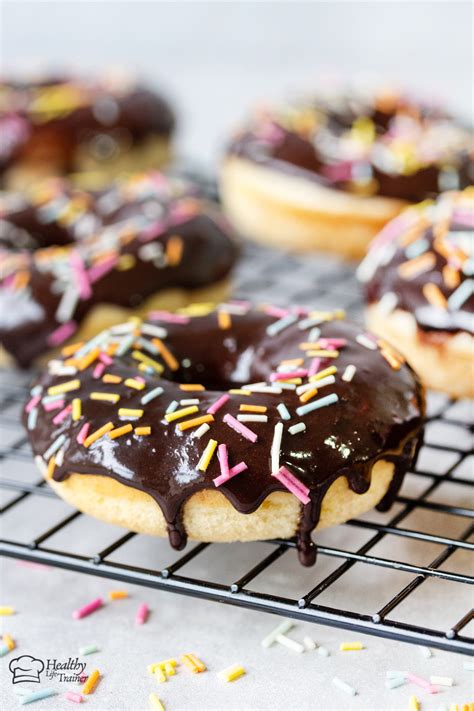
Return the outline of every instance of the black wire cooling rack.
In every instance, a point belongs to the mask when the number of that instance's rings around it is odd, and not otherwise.
[[[473,655],[473,639],[467,633],[474,628],[472,602],[473,567],[468,555],[474,548],[473,497],[473,455],[471,445],[472,402],[452,402],[444,396],[431,396],[425,441],[415,470],[407,475],[407,483],[388,514],[372,513],[334,529],[336,543],[329,544],[326,532],[314,536],[319,550],[316,567],[303,570],[291,561],[291,575],[280,568],[289,557],[296,558],[294,540],[276,540],[264,543],[241,544],[230,581],[221,582],[218,572],[209,573],[209,559],[224,548],[216,544],[190,544],[182,555],[165,548],[171,562],[151,567],[155,556],[147,555],[143,567],[137,566],[137,556],[126,552],[141,536],[109,527],[116,537],[104,547],[84,552],[72,532],[82,518],[92,527],[94,521],[65,505],[58,520],[44,517],[45,501],[60,501],[38,475],[22,476],[23,469],[31,466],[31,454],[18,418],[31,374],[0,372],[0,428],[2,436],[0,451],[3,534],[0,551],[4,555],[141,585],[355,631]],[[234,296],[260,302],[304,304],[321,308],[342,307],[356,320],[361,318],[361,298],[352,267],[328,258],[287,255],[247,244],[236,275]],[[366,610],[362,602],[368,585],[382,597],[374,609]],[[41,529],[30,535],[25,531],[33,519]],[[295,580],[304,586],[304,593],[293,593]],[[395,582],[387,593],[386,576],[391,575]],[[62,533],[67,544],[58,545]],[[266,577],[268,585],[258,585]],[[411,601],[414,612],[407,613]]]

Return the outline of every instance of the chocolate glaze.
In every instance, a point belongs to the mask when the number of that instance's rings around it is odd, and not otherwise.
[[[138,145],[150,136],[170,137],[175,125],[175,118],[172,109],[163,97],[141,85],[103,80],[94,82],[72,77],[51,77],[35,82],[25,82],[5,81],[0,84],[0,128],[4,137],[0,149],[0,176],[17,162],[34,162],[54,165],[56,172],[70,173],[76,171],[76,152],[80,146],[91,144],[96,136],[107,136],[114,140],[114,149],[128,150],[134,145]],[[42,111],[34,110],[41,101]]]
[[[296,105],[275,112],[269,111],[258,116],[248,129],[237,135],[228,148],[229,153],[278,170],[316,182],[324,186],[365,195],[378,195],[416,202],[435,195],[448,188],[463,188],[474,180],[472,157],[472,140],[468,130],[440,110],[399,97],[388,105],[377,106],[376,96],[371,102],[355,95],[345,98],[339,96]],[[420,159],[416,169],[403,170],[390,163],[387,154],[384,158],[380,149],[385,149],[387,137],[392,135],[405,116],[413,121],[420,134],[408,139],[415,151],[422,137],[435,130],[441,132],[435,143],[437,150],[448,141],[438,157]],[[371,120],[376,138],[367,149],[355,149],[352,158],[342,145],[354,123],[362,118]],[[304,117],[300,126],[294,114]],[[311,117],[309,125],[305,114],[309,113]],[[457,131],[456,140],[450,134]]]
[[[230,400],[216,413],[209,432],[199,440],[195,428],[180,432],[176,422],[166,424],[164,414],[171,401],[192,397],[200,398],[199,413],[204,415],[207,408],[229,389],[268,379],[283,359],[302,357],[298,345],[308,335],[294,324],[272,338],[265,330],[276,318],[261,311],[253,310],[244,315],[233,315],[230,330],[218,329],[216,313],[192,318],[186,325],[155,322],[168,330],[166,343],[181,365],[174,373],[166,369],[162,377],[145,374],[146,388],[139,392],[123,385],[107,385],[91,377],[91,368],[80,373],[81,389],[65,396],[66,404],[74,397],[81,397],[84,417],[77,423],[67,419],[56,427],[52,422],[55,413],[40,411],[36,428],[28,433],[34,453],[42,456],[59,434],[67,437],[62,465],[55,470],[54,479],[62,482],[71,472],[107,476],[145,492],[155,499],[167,521],[171,545],[179,550],[186,544],[186,536],[181,517],[184,504],[193,494],[206,489],[214,490],[213,479],[221,473],[216,455],[205,472],[197,471],[197,463],[210,437],[228,446],[230,467],[244,460],[249,468],[218,488],[238,511],[245,514],[255,511],[273,491],[287,491],[270,472],[270,452],[275,424],[281,420],[276,405],[284,402],[293,416],[285,424],[279,460],[310,490],[310,503],[303,505],[297,540],[301,563],[311,565],[317,554],[310,535],[318,523],[322,499],[332,482],[343,475],[354,492],[363,493],[369,488],[373,466],[380,459],[392,461],[396,467],[392,484],[381,505],[385,507],[391,503],[416,455],[424,413],[424,400],[421,386],[414,372],[404,363],[398,371],[392,369],[379,350],[368,350],[355,340],[361,329],[344,321],[334,320],[321,325],[322,337],[348,339],[337,360],[322,361],[321,367],[335,364],[338,369],[335,384],[321,389],[318,397],[334,392],[339,395],[339,402],[300,417],[294,411],[300,403],[295,391],[283,390],[281,394],[254,393],[249,396],[230,393]],[[110,420],[119,427],[118,407],[145,408],[138,424],[151,425],[152,434],[147,437],[128,435],[112,440],[105,435],[87,449],[76,443],[76,437],[84,422],[91,420],[91,433]],[[240,404],[267,405],[268,422],[246,423],[258,436],[257,443],[251,443],[222,421],[227,412],[237,417]],[[106,371],[125,378],[137,375],[136,362],[127,355],[115,361]],[[90,392],[99,391],[118,392],[122,396],[118,405],[89,400]],[[165,393],[145,406],[140,405],[141,396],[160,384]],[[46,388],[72,378],[44,373],[38,381]],[[179,383],[202,383],[206,391],[190,393],[180,390]],[[358,370],[350,383],[340,378],[348,364],[354,364]],[[307,432],[290,435],[286,426],[305,421]]]
[[[437,331],[441,336],[445,333],[471,332],[474,324],[474,292],[468,297],[460,308],[439,308],[429,302],[423,290],[424,286],[429,283],[435,284],[445,298],[449,299],[459,286],[473,278],[471,272],[474,249],[474,211],[466,195],[463,211],[456,208],[456,201],[460,198],[461,192],[443,195],[437,206],[430,206],[423,210],[409,210],[391,223],[375,242],[360,270],[363,275],[364,264],[368,266],[369,276],[365,281],[366,298],[369,304],[377,303],[386,293],[396,294],[396,307],[413,314],[420,332],[435,337]],[[404,278],[399,268],[409,260],[410,246],[403,244],[407,234],[416,229],[416,243],[425,243],[426,249],[423,254],[433,254],[433,265],[428,269],[410,278]],[[455,265],[459,280],[457,286],[449,286],[443,275],[443,270],[450,264]],[[443,245],[457,243],[462,248],[451,254],[444,252]],[[441,251],[436,247],[441,243]]]
[[[64,292],[56,289],[72,251],[79,256],[88,269],[99,251],[107,253],[113,247],[119,257],[131,254],[135,260],[132,267],[122,271],[115,267],[91,285],[90,297],[79,299],[71,318],[79,325],[96,304],[110,304],[128,308],[136,308],[149,296],[169,288],[194,289],[218,282],[227,276],[237,257],[238,248],[230,230],[215,206],[195,196],[193,189],[183,183],[166,179],[159,174],[150,173],[127,182],[118,183],[102,194],[87,194],[72,188],[67,183],[54,181],[51,199],[46,203],[23,201],[6,196],[1,237],[4,248],[0,253],[0,261],[5,278],[0,287],[0,342],[23,368],[51,347],[50,336],[61,324],[57,316],[57,309]],[[165,257],[168,240],[178,234],[183,244],[182,258],[176,266],[168,264]],[[68,207],[76,200],[83,200],[86,206],[78,219],[70,224],[63,224],[63,200]],[[20,270],[29,273],[29,284],[24,289],[12,289],[10,279]],[[152,239],[146,238],[147,230],[157,224],[158,234]],[[67,288],[74,283],[74,274],[70,270],[64,277]],[[157,250],[157,257],[150,260],[150,249]],[[87,236],[80,235],[85,224]]]

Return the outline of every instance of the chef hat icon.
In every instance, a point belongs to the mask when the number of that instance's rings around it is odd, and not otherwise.
[[[24,655],[12,660],[9,665],[9,668],[13,675],[12,683],[29,682],[40,682],[40,675],[44,668],[44,662],[29,655]]]

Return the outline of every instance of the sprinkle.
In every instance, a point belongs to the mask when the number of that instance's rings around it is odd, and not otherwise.
[[[83,445],[87,448],[101,437],[111,431],[114,427],[112,422],[109,422],[91,434],[84,440]]]
[[[324,647],[323,646],[319,646],[318,649],[318,653],[320,656],[329,657],[330,655],[329,651]]]
[[[20,698],[20,705],[24,705],[46,698],[56,695],[58,693],[52,688],[44,688],[46,689],[41,689],[35,692],[30,693],[26,694]]]
[[[307,318],[299,322],[298,327],[301,330],[305,330],[312,327],[320,325],[321,323],[324,319],[318,318]]]
[[[303,503],[306,504],[310,503],[309,489],[288,470],[283,466],[277,471],[273,471],[271,475],[276,478],[292,493]]]
[[[288,648],[297,653],[303,653],[305,649],[303,645],[294,640],[287,637],[283,634],[278,634],[276,637],[276,642]]]
[[[427,251],[429,247],[429,243],[426,239],[422,238],[417,240],[409,245],[405,250],[405,254],[408,259],[412,259],[419,256]]]
[[[222,406],[228,402],[230,398],[229,395],[225,394],[219,398],[208,408],[206,412],[211,415],[214,415]]]
[[[81,694],[69,691],[64,694],[65,698],[70,701],[77,703],[81,703],[83,700],[83,698]]]
[[[190,317],[180,314],[173,313],[166,311],[152,311],[148,313],[148,319],[153,320],[160,320],[165,322],[170,323],[185,325],[190,322]]]
[[[361,345],[370,350],[376,350],[377,348],[376,344],[372,339],[368,337],[363,334],[359,334],[356,338],[356,341]]]
[[[0,657],[2,657],[9,653],[11,651],[7,645],[8,644],[2,643],[0,643]]]
[[[200,438],[209,431],[210,427],[207,423],[206,423],[202,425],[196,430],[195,435],[198,438]]]
[[[386,680],[385,684],[386,688],[390,689],[397,688],[402,685],[406,684],[406,679],[402,676],[397,677],[391,678]]]
[[[423,293],[427,301],[436,308],[447,309],[448,303],[444,295],[436,284],[432,282],[429,282],[423,285]]]
[[[180,384],[179,386],[180,390],[187,392],[201,391],[205,390],[204,386],[200,384]]]
[[[313,639],[307,636],[303,638],[303,642],[304,646],[307,651],[311,651],[316,650],[317,646]]]
[[[120,399],[120,395],[116,393],[110,393],[92,392],[90,395],[90,399],[92,400],[110,402],[116,404]]]
[[[73,421],[77,421],[81,418],[82,414],[82,401],[78,398],[74,398],[72,401],[72,419]]]
[[[377,308],[385,315],[391,314],[396,307],[398,303],[398,296],[393,292],[385,292],[378,302]]]
[[[168,239],[166,245],[166,252],[165,252],[168,265],[171,266],[177,266],[181,262],[183,250],[184,245],[183,240],[180,236],[176,235],[171,235]]]
[[[429,252],[403,263],[399,265],[398,272],[403,279],[412,279],[423,273],[433,269],[436,263],[436,258],[433,252]]]
[[[48,463],[45,476],[46,479],[51,480],[53,477],[56,465],[56,458],[53,454],[49,460]]]
[[[97,669],[92,672],[83,686],[82,691],[83,695],[88,695],[93,692],[99,680],[100,677],[100,673]]]
[[[342,376],[342,380],[346,382],[351,382],[357,370],[355,365],[351,364],[346,367],[346,368]]]
[[[306,377],[308,372],[306,369],[294,370],[296,371],[284,372],[272,373],[270,376],[270,381],[290,380],[295,378],[299,378]]]
[[[119,376],[112,374],[105,374],[102,379],[103,382],[109,384],[118,384],[122,382],[122,378]]]
[[[0,606],[0,616],[7,616],[14,615],[15,611],[13,607],[7,606]]]
[[[276,641],[276,637],[281,634],[284,634],[294,627],[295,623],[291,620],[284,620],[278,625],[262,640],[261,647],[268,648],[273,645]]]
[[[193,654],[183,654],[180,658],[181,662],[193,673],[201,673],[206,671],[206,665],[199,659]]]
[[[136,614],[135,619],[135,623],[138,624],[143,624],[147,621],[149,614],[149,608],[147,604],[146,603],[142,603],[139,607]]]
[[[218,487],[226,483],[235,476],[248,468],[245,462],[241,462],[230,469],[228,475],[221,474],[221,475],[213,479],[213,482],[216,487]]]
[[[286,406],[284,403],[280,403],[277,405],[277,409],[280,415],[280,416],[283,420],[287,420],[291,419],[291,415]]]
[[[438,689],[425,679],[411,673],[406,673],[406,679],[411,682],[417,685],[426,690],[429,694],[434,694],[438,692]]]
[[[336,366],[331,366],[311,376],[309,379],[312,382],[316,382],[319,380],[335,374],[336,374],[338,370]]]
[[[135,435],[140,436],[147,436],[151,434],[151,427],[149,426],[141,426],[139,427],[135,427],[134,432]]]
[[[85,444],[84,443],[86,439],[90,428],[90,423],[88,422],[83,425],[76,438],[77,443],[81,444]]]
[[[386,672],[386,677],[389,678],[397,678],[401,677],[405,679],[407,672],[403,671],[395,670],[390,670]]]
[[[217,446],[217,440],[210,439],[203,453],[200,458],[197,466],[198,470],[205,472],[207,469]]]
[[[308,413],[323,407],[336,403],[339,399],[337,393],[331,393],[331,394],[321,398],[313,402],[300,407],[296,409],[296,413],[301,416],[308,414]]]
[[[48,388],[48,395],[55,395],[70,392],[79,389],[81,385],[79,378],[74,380],[68,381],[59,385],[53,386]]]
[[[363,643],[359,642],[345,642],[340,644],[340,651],[357,651],[365,649]]]
[[[200,403],[200,399],[198,398],[186,398],[188,399],[183,399],[179,401],[180,406],[199,405]]]
[[[236,664],[218,673],[219,679],[226,682],[231,682],[239,678],[245,674],[245,669],[240,665]]]
[[[328,377],[318,379],[311,383],[305,384],[301,386],[296,389],[296,393],[299,395],[313,389],[317,386],[318,390],[323,387],[334,384],[336,381],[333,375],[326,376]]]
[[[332,678],[332,683],[341,690],[348,694],[349,695],[353,696],[357,695],[357,693],[356,689],[351,686],[347,683],[337,677]]]
[[[149,701],[152,707],[158,710],[159,711],[165,711],[165,707],[163,705],[161,701],[155,692],[151,692],[149,696]]]
[[[386,345],[380,349],[381,354],[384,358],[394,370],[399,370],[403,361],[395,351]]]
[[[455,289],[459,286],[460,282],[460,276],[459,271],[452,267],[447,264],[442,269],[443,280],[447,288],[451,289]]]
[[[310,342],[316,342],[320,336],[321,332],[322,331],[318,328],[316,327],[311,329],[307,337],[309,343]]]
[[[196,406],[191,406],[189,407],[183,408],[175,411],[171,413],[165,414],[165,418],[168,423],[195,413],[199,411],[199,408]]]
[[[41,395],[39,393],[33,397],[28,403],[25,408],[25,413],[30,413],[39,403],[41,399]]]
[[[142,409],[119,408],[118,412],[119,416],[119,417],[126,418],[139,418],[143,416],[144,410]]]
[[[3,633],[2,638],[3,643],[7,646],[8,650],[11,651],[16,647],[15,641],[13,639],[8,633]]]
[[[240,422],[267,422],[268,420],[268,415],[250,414],[244,415],[238,414],[236,419]]]
[[[221,476],[228,478],[230,473],[229,470],[227,447],[225,444],[220,444],[218,447],[218,458],[220,466]]]
[[[268,409],[266,406],[251,405],[241,404],[239,408],[239,410],[245,412],[262,413],[266,413]]]
[[[409,706],[408,704],[409,711],[419,711],[421,707],[421,705],[419,701],[415,695],[411,695],[409,701]]]
[[[163,373],[164,369],[161,363],[160,363],[139,351],[136,350],[132,352],[132,357],[136,360],[138,360],[159,374]],[[138,387],[136,384],[137,381],[129,378],[124,382],[128,387],[132,387],[139,390],[143,389],[143,387]]]
[[[221,330],[227,330],[231,328],[232,324],[232,322],[231,317],[229,313],[225,311],[218,311],[218,316],[217,314],[218,321],[218,325]]]
[[[302,403],[306,403],[307,401],[311,399],[318,393],[318,389],[312,385],[310,389],[304,391],[300,398],[299,398]]]
[[[34,457],[34,461],[40,472],[43,477],[46,477],[47,470],[47,466],[43,459],[39,454]]]
[[[290,314],[285,316],[267,327],[266,330],[267,335],[271,337],[275,336],[282,331],[288,327],[294,324],[298,319],[297,315]]]
[[[63,407],[65,402],[64,399],[53,400],[51,401],[46,401],[46,397],[43,400],[43,406],[45,411],[49,412]],[[58,396],[59,399],[62,396]]]
[[[79,648],[79,654],[82,656],[86,656],[100,651],[98,646],[95,644],[90,644]]]
[[[435,685],[446,686],[453,686],[454,681],[453,678],[449,677],[439,676],[430,676],[430,682]]]
[[[340,354],[338,350],[321,349],[315,350],[310,350],[308,349],[306,354],[310,357],[327,358],[337,358]]]
[[[43,455],[44,460],[49,460],[53,454],[55,454],[66,441],[66,434],[61,434],[51,445],[46,451]]]
[[[430,648],[425,646],[420,646],[419,649],[423,656],[428,659],[429,657],[430,659],[433,655],[432,652]]]
[[[105,367],[106,367],[104,363],[100,362],[94,367],[93,374],[92,374],[94,379],[98,379],[101,378],[102,374],[104,373]]]
[[[252,394],[252,393],[250,390],[246,389],[231,389],[228,391],[230,395],[231,394],[243,395],[248,396]]]
[[[108,595],[109,599],[114,600],[128,598],[128,592],[124,590],[118,590],[114,591],[109,591]]]
[[[461,308],[474,291],[474,279],[468,279],[461,283],[461,284],[451,295],[448,299],[448,305],[450,310],[457,310]]]
[[[164,671],[161,667],[157,666],[154,670],[153,673],[158,683],[163,683],[167,681],[167,677]]]
[[[291,435],[295,435],[299,433],[304,432],[306,429],[306,424],[302,422],[300,422],[288,428],[288,430]]]
[[[47,336],[47,342],[48,346],[54,348],[58,346],[69,338],[77,329],[77,325],[75,321],[71,320],[63,324]]]
[[[226,424],[244,437],[253,443],[257,441],[258,437],[256,433],[255,433],[240,422],[230,414],[226,414],[223,419]]]
[[[80,619],[87,616],[91,614],[97,610],[102,607],[103,602],[102,598],[97,598],[92,601],[83,607],[73,611],[72,615],[73,619]]]
[[[123,426],[112,430],[108,432],[108,436],[112,439],[115,439],[119,437],[132,431],[133,427],[129,422],[128,424],[127,424]]]
[[[175,401],[171,401],[167,408],[165,412],[165,414],[168,414],[176,411],[179,405],[178,401],[174,400]]]
[[[124,384],[128,387],[138,390],[143,390],[145,386],[146,385],[142,382],[136,379],[132,378],[127,378],[124,382]]]
[[[58,425],[62,423],[72,411],[72,405],[68,405],[60,412],[53,418],[52,422],[54,425]]]
[[[158,386],[143,396],[140,401],[140,404],[145,405],[147,404],[157,397],[159,397],[164,391],[162,387]]]

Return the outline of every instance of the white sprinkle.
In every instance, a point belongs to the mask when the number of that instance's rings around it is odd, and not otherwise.
[[[237,420],[241,422],[267,422],[268,420],[268,416],[266,415],[261,415],[257,414],[253,415],[239,415],[241,414],[237,415]]]
[[[296,388],[296,384],[292,383],[288,383],[282,382],[280,381],[278,385],[279,388],[283,390],[295,390]]]
[[[330,656],[330,652],[324,647],[323,646],[319,646],[318,649],[318,654],[321,656],[325,657],[329,657]]]
[[[64,323],[70,321],[73,315],[79,299],[79,293],[75,287],[69,287],[64,293],[58,305],[55,315],[56,320],[60,323]]]
[[[420,651],[425,658],[430,658],[433,656],[432,653],[431,649],[425,646],[421,646],[419,647]]]
[[[319,338],[321,334],[321,330],[319,328],[315,327],[309,332],[307,339],[308,342],[316,342]]]
[[[468,279],[461,283],[459,287],[454,291],[448,299],[448,305],[450,310],[456,310],[460,309],[463,305],[469,298],[474,292],[474,279]]]
[[[357,693],[356,689],[337,677],[332,678],[332,683],[341,690],[348,694],[349,695],[353,696],[357,695]]]
[[[56,456],[55,462],[56,466],[61,467],[63,463],[64,459],[65,451],[64,449],[60,449]]]
[[[124,323],[116,325],[111,328],[111,333],[115,335],[119,335],[128,334],[136,328],[136,323],[132,321],[129,321]]]
[[[47,465],[43,459],[40,455],[35,455],[34,460],[40,472],[43,476],[46,476],[47,470]]]
[[[168,334],[167,330],[159,326],[154,325],[145,323],[141,325],[141,330],[143,334],[154,336],[161,339],[166,338]]]
[[[276,641],[276,637],[280,634],[284,634],[290,630],[294,626],[294,622],[291,620],[285,620],[278,625],[262,640],[261,645],[262,647],[267,648],[271,646]]]
[[[244,385],[242,389],[254,392],[272,394],[281,394],[282,391],[282,387],[270,386],[266,385],[266,383],[255,383],[253,384]]]
[[[201,438],[205,433],[209,431],[210,427],[208,423],[203,423],[194,433],[196,437]]]
[[[386,292],[381,298],[378,303],[378,309],[384,314],[388,314],[392,312],[396,308],[398,301],[397,295],[393,292]]]
[[[124,339],[123,339],[121,343],[117,349],[116,354],[117,357],[122,357],[133,345],[135,341],[135,337],[132,333],[132,335],[128,336]]]
[[[270,325],[266,328],[266,332],[268,336],[272,337],[276,335],[288,327],[294,324],[298,320],[297,316],[293,314],[289,314]]]
[[[454,680],[453,682],[453,678],[449,677],[437,676],[430,676],[430,682],[433,684],[443,686],[453,686]]]
[[[395,677],[387,679],[385,683],[386,688],[391,689],[396,688],[406,683],[406,679],[402,676],[398,676],[400,677]]]
[[[164,391],[162,387],[158,386],[144,395],[139,402],[143,405],[147,404],[148,403],[157,397],[161,395]]]
[[[51,458],[51,456],[57,452],[64,443],[66,439],[66,434],[61,434],[50,446],[43,455],[44,460],[47,461]]]
[[[279,422],[275,425],[273,439],[271,447],[271,472],[277,472],[280,468],[280,452],[282,439],[283,429],[283,422]]]
[[[313,639],[307,636],[303,638],[303,643],[306,649],[306,650],[310,651],[315,650],[317,646]]]
[[[197,405],[200,403],[200,399],[198,398],[193,398],[191,399],[186,399],[180,400],[180,405],[184,406]]]
[[[375,350],[378,348],[377,347],[376,343],[363,334],[359,334],[356,338],[356,341],[361,345],[370,350]]]
[[[295,652],[299,653],[303,653],[305,649],[303,645],[294,640],[287,637],[281,633],[276,636],[275,640],[280,644]]]
[[[299,322],[298,327],[301,330],[305,330],[312,327],[320,325],[324,320],[325,319],[317,318],[313,318],[309,317],[309,318],[304,319]]]
[[[280,416],[283,420],[287,420],[291,419],[291,415],[286,406],[284,403],[280,403],[277,405],[277,409],[280,415]]]
[[[346,382],[351,382],[356,372],[356,368],[353,364],[349,364],[346,368],[342,376],[342,380]]]
[[[302,422],[300,422],[288,428],[288,430],[291,435],[295,435],[306,430],[306,424]]]
[[[30,411],[28,415],[27,426],[28,430],[34,430],[36,426],[38,417],[38,408],[35,407]]]
[[[165,414],[169,414],[175,411],[178,407],[178,401],[174,400],[168,405],[168,406],[165,412]]]
[[[315,388],[319,390],[321,388],[335,383],[335,378],[333,374],[324,378],[322,378],[316,381],[299,386],[296,390],[297,395],[300,395],[306,392]]]

